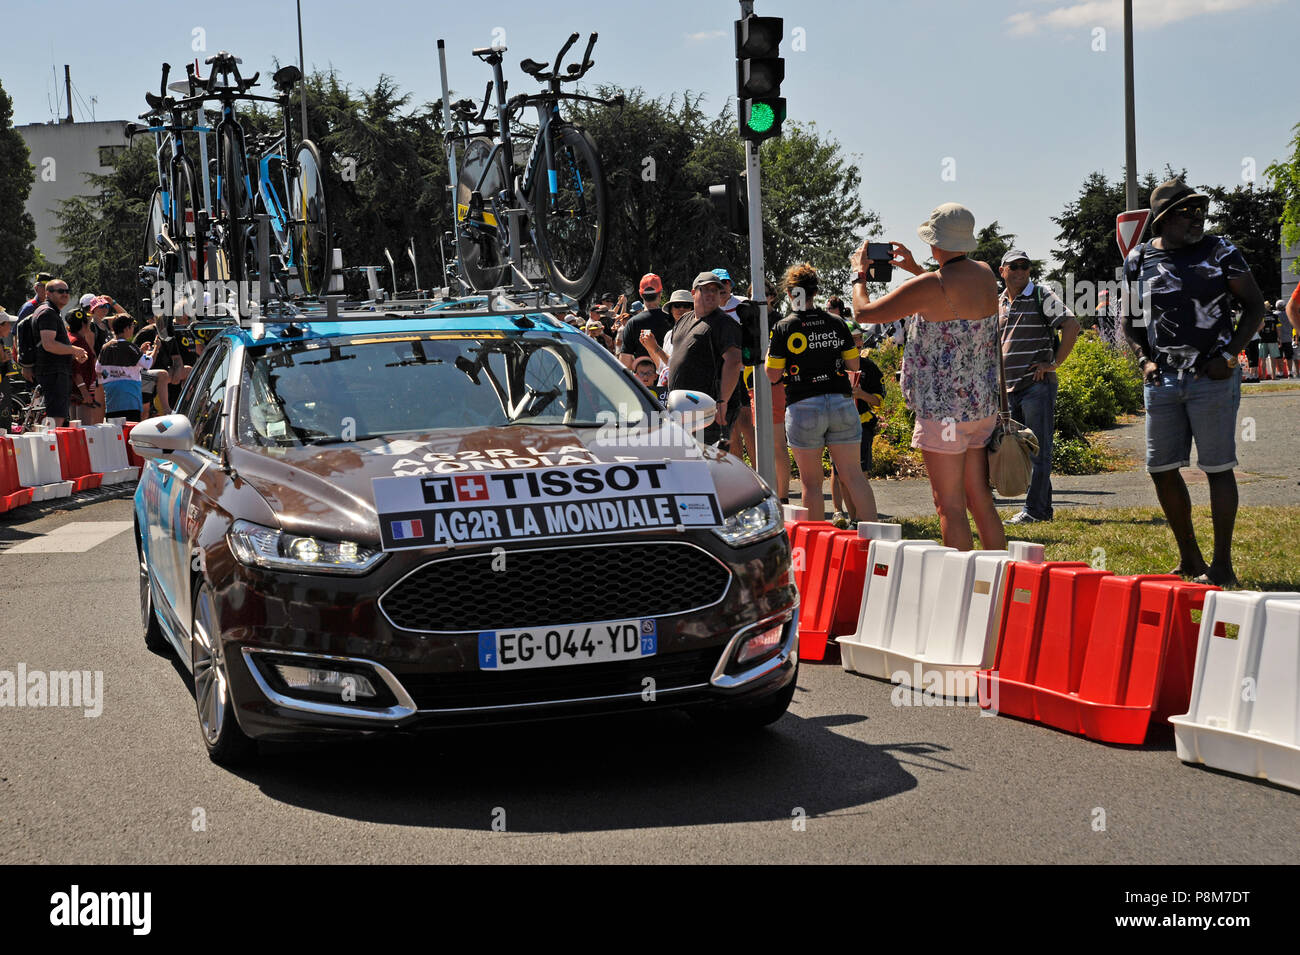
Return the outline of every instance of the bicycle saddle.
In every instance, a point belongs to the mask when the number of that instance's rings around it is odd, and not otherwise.
[[[146,92],[145,95],[146,102],[153,110],[160,110],[163,106],[164,101],[162,97],[157,94]]]
[[[226,51],[221,51],[214,55],[207,57],[204,62],[208,65],[217,64],[221,66],[237,65],[242,63],[242,59],[234,56]]]
[[[283,92],[289,91],[301,78],[302,74],[296,66],[292,65],[287,65],[276,71],[273,77],[273,81],[276,88]]]
[[[530,58],[526,58],[520,62],[520,68],[527,73],[535,76],[546,68],[550,62],[539,62],[535,61]]]

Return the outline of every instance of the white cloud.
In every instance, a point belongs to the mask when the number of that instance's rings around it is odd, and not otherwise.
[[[1030,35],[1041,30],[1067,31],[1100,26],[1121,29],[1123,21],[1123,0],[1077,0],[1063,4],[1058,1],[1054,9],[1041,12],[1025,10],[1011,15],[1005,21],[1012,36]],[[1183,20],[1205,15],[1229,13],[1251,8],[1275,5],[1279,0],[1138,0],[1134,5],[1134,26],[1136,30],[1155,29]]]
[[[693,42],[705,41],[722,37],[727,35],[726,31],[722,30],[713,30],[687,34],[686,40]]]

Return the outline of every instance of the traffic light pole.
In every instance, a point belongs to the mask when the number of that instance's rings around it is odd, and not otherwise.
[[[756,464],[759,475],[772,487],[776,487],[771,385],[766,374],[765,361],[768,346],[769,326],[764,271],[760,165],[758,145],[745,141],[745,149],[749,226],[751,280],[753,287],[753,297],[759,309],[759,351],[754,370]]]

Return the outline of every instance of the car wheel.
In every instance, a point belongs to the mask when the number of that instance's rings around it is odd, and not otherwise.
[[[730,732],[746,732],[759,730],[775,722],[785,714],[793,698],[797,685],[798,668],[796,664],[795,672],[785,688],[755,704],[691,708],[689,712],[696,721],[709,728]]]
[[[152,652],[161,655],[167,655],[170,645],[163,633],[153,604],[151,584],[142,541],[137,533],[137,548],[139,564],[140,601],[145,646]]]
[[[202,739],[212,762],[225,766],[233,766],[245,761],[256,754],[256,743],[244,734],[238,725],[231,702],[228,676],[217,625],[211,590],[202,583],[195,593],[191,643],[195,697]]]

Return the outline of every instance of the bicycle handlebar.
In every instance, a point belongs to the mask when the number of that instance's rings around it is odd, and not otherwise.
[[[555,58],[552,76],[556,76],[560,73],[561,62],[564,56],[580,37],[580,33],[574,32],[569,37]]]

